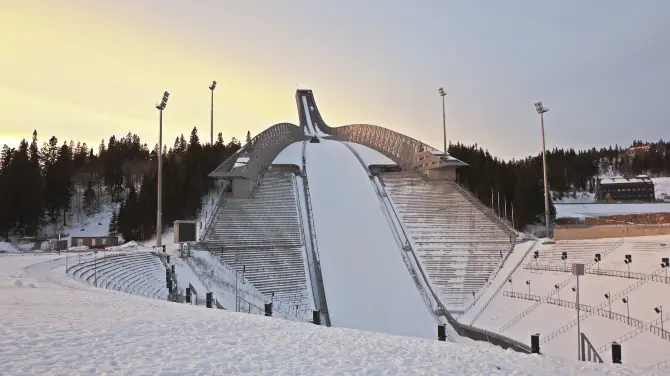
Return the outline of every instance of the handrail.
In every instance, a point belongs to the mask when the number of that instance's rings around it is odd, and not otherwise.
[[[502,332],[508,329],[519,321],[526,315],[539,306],[538,302],[520,314],[516,316],[501,328],[499,331]],[[545,296],[548,298],[556,294],[564,287],[570,283],[575,279],[575,275],[571,275],[570,277],[559,284],[559,289],[553,289]],[[623,238],[617,242],[612,245],[606,252],[605,250],[603,257],[604,257],[611,253],[624,243]],[[558,330],[543,338],[542,342],[540,343],[544,343],[550,339],[556,336],[558,331]],[[591,261],[585,264],[586,267],[588,267],[596,261]],[[572,321],[576,321],[576,319]]]
[[[469,198],[469,201],[477,203],[480,208],[488,216],[492,216],[495,222],[512,238],[516,238],[517,234],[513,226],[506,218],[504,219],[495,214],[495,211],[491,208],[487,207],[483,202],[473,195],[470,191],[459,184],[453,181],[449,181],[454,186],[458,188],[461,193],[465,193],[466,198]]]
[[[320,311],[324,316],[326,326],[331,326],[327,304],[325,291],[320,264],[320,259],[313,213],[311,203],[311,198],[307,174],[306,161],[306,155],[307,141],[303,141],[302,156],[303,186],[306,204],[306,209],[308,216],[308,226],[310,233],[310,240],[312,244],[312,252],[314,269],[319,295]]]
[[[586,361],[598,363],[604,363],[597,351],[591,343],[584,333],[580,333],[581,351],[581,361]]]
[[[222,185],[222,189],[220,194],[210,216],[206,221],[205,226],[205,231],[202,232],[199,241],[203,242],[210,232],[212,228],[212,224],[215,223],[215,220],[218,216],[218,212],[222,204],[227,187],[229,183],[225,179]]]
[[[569,329],[577,325],[577,318],[575,318],[558,329],[541,339],[541,344],[543,344],[563,333]],[[638,280],[635,284],[631,285],[615,294],[610,297],[611,300],[615,300],[626,294],[645,283],[650,279],[644,279],[642,280]],[[610,300],[606,300],[596,306],[596,308],[601,308],[608,304]],[[585,314],[579,317],[583,319],[588,317],[594,312],[585,312]],[[654,270],[648,277],[658,272]]]
[[[536,245],[538,241],[536,239],[533,244],[525,253],[519,260],[514,268],[510,272],[505,279],[502,284],[499,285],[495,292],[484,305],[471,321],[470,324],[471,325],[482,315],[484,311],[497,295],[521,264],[527,256]],[[472,306],[467,309],[474,307],[474,303]]]
[[[316,308],[316,301],[318,293],[318,286],[316,286],[316,281],[312,281],[315,276],[312,276],[312,268],[309,268],[310,263],[313,266],[314,261],[309,259],[313,259],[310,257],[312,244],[310,240],[309,245],[309,251],[307,248],[308,243],[305,234],[303,215],[301,201],[299,193],[299,189],[297,180],[294,174],[292,178],[294,184],[294,188],[296,197],[295,198],[297,206],[298,216],[299,221],[300,231],[302,242],[305,246],[305,257],[308,264],[308,269],[310,284],[310,288],[312,292],[312,300],[313,308]],[[301,179],[303,174],[301,173]]]
[[[502,296],[508,297],[533,301],[542,302],[542,297],[538,295],[527,294],[523,293],[516,292],[504,291]]]
[[[632,279],[643,279],[647,277],[647,274],[636,272],[631,272],[620,270],[600,269],[591,267],[589,268],[585,268],[585,274],[592,274],[596,275],[616,277]],[[523,269],[543,271],[550,271],[570,273],[572,272],[571,266],[564,265],[566,266],[534,263],[530,262],[523,266]]]

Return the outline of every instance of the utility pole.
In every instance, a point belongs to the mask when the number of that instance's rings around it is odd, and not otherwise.
[[[545,203],[545,225],[546,237],[550,239],[550,221],[548,188],[547,175],[546,155],[545,140],[544,123],[543,118],[543,114],[549,111],[549,109],[543,106],[542,102],[540,101],[534,104],[537,112],[540,116],[541,120],[542,144],[543,166],[544,195]]]
[[[161,248],[162,244],[162,181],[162,153],[163,149],[162,138],[162,114],[168,101],[169,93],[165,90],[161,103],[155,107],[159,110],[159,141],[157,153],[158,155],[158,168],[157,191],[157,235],[156,246]]]
[[[214,146],[213,137],[214,132],[213,129],[213,116],[214,108],[213,110],[214,104],[214,91],[216,87],[217,82],[213,81],[212,85],[208,86],[211,91],[211,96],[210,117],[210,145]]]
[[[447,94],[441,86],[438,90],[439,94],[442,98],[442,103],[443,125],[443,142],[444,152],[446,155],[448,151],[447,148],[446,125],[446,118],[445,101],[445,97]]]

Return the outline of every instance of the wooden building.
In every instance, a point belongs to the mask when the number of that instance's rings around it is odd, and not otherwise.
[[[597,182],[596,191],[596,198],[601,201],[653,202],[655,200],[654,183],[647,175],[640,175],[631,178],[621,177],[613,177],[599,178]]]

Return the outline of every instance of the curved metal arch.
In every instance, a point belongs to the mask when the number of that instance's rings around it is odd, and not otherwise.
[[[278,123],[268,128],[254,137],[237,152],[228,158],[209,174],[210,177],[230,180],[234,178],[243,178],[256,181],[262,173],[272,162],[282,150],[292,143],[308,139],[305,135],[301,128],[291,123]],[[241,156],[248,158],[245,165],[235,168],[235,164]]]
[[[312,121],[321,132],[331,135],[335,139],[357,143],[368,147],[382,154],[406,170],[413,170],[417,164],[418,154],[424,152],[443,154],[439,150],[411,137],[380,126],[365,124],[354,124],[337,127],[329,127],[323,119],[311,90],[296,90],[296,100],[298,104],[298,110],[301,122],[305,122],[307,117],[304,113],[305,109],[299,103],[304,96],[310,107],[310,117]],[[467,164],[452,157],[448,157],[450,167],[466,166]]]
[[[322,131],[330,134],[338,138],[363,145],[375,150],[393,161],[406,170],[413,170],[419,153],[427,151],[434,152],[439,152],[439,150],[413,138],[380,126],[365,124],[351,124],[326,130],[321,127]]]

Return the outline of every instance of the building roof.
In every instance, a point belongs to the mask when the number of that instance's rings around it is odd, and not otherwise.
[[[600,178],[598,179],[601,184],[623,184],[642,183],[646,183],[653,184],[653,183],[650,177],[646,175],[639,175],[631,178],[628,178],[620,176]]]

